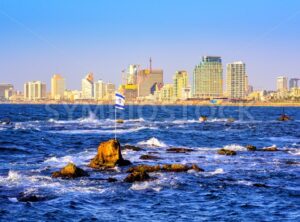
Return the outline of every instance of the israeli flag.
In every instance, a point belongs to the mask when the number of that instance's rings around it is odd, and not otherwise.
[[[115,108],[120,109],[122,109],[123,110],[125,106],[125,97],[119,93],[116,93],[115,96],[115,100],[116,98],[115,103]]]

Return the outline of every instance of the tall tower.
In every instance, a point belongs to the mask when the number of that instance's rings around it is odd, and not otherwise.
[[[59,74],[55,74],[51,79],[51,98],[57,100],[59,100],[63,99],[65,90],[65,79],[60,75]]]
[[[195,67],[193,75],[193,96],[196,98],[211,98],[223,96],[223,73],[222,62],[221,57],[215,56],[204,56],[201,61],[200,64]]]
[[[279,77],[277,77],[277,91],[282,91],[280,92],[285,91],[289,90],[288,89],[287,82],[287,80],[288,82],[287,77],[281,76]]]
[[[245,97],[246,91],[246,87],[245,87],[247,79],[246,74],[246,72],[245,63],[244,63],[240,61],[239,62],[235,62],[233,63],[227,64],[227,85],[226,83],[227,93],[228,97],[232,99],[244,99]]]
[[[150,56],[149,64],[150,62],[150,64],[149,68],[151,74],[152,71],[152,58]]]

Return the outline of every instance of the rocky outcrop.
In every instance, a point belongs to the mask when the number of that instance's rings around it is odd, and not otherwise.
[[[111,140],[101,143],[98,148],[98,152],[96,156],[91,160],[89,165],[90,167],[98,169],[109,168],[115,167],[117,165],[121,166],[125,166],[131,164],[129,160],[124,160],[121,153],[121,148],[120,144],[117,140],[111,139]]]
[[[59,178],[57,177],[64,178],[74,178],[88,176],[88,173],[86,172],[82,169],[78,167],[74,164],[73,163],[69,163],[63,168],[59,171],[53,173],[52,176],[54,178]]]
[[[247,145],[246,147],[248,151],[255,151],[256,150],[256,146],[251,145]]]
[[[150,176],[144,171],[135,171],[131,173],[124,179],[124,182],[132,183],[135,182],[140,182],[145,181],[150,179]]]
[[[152,166],[148,165],[140,165],[129,168],[127,172],[131,173],[134,172],[143,172],[141,171],[150,172],[185,172],[189,170],[194,170],[198,172],[203,172],[204,170],[199,167],[195,164],[190,165],[192,166],[181,164],[165,164],[161,166],[161,165]]]
[[[160,159],[160,157],[152,155],[146,155],[148,154],[140,156],[140,159],[143,160],[156,160]]]
[[[225,148],[218,150],[218,154],[221,155],[228,155],[229,156],[236,155],[236,151],[231,150],[227,149],[223,149]]]
[[[170,148],[166,150],[168,151],[166,152],[173,153],[185,153],[195,151],[193,149],[185,148]]]

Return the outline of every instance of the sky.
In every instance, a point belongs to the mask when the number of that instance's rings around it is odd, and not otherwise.
[[[222,57],[224,69],[224,79],[226,75],[226,64],[235,61],[245,61],[250,84],[257,90],[265,89],[272,90],[276,88],[276,76],[300,77],[300,0],[217,0],[213,1],[195,0],[65,0],[0,0],[0,83],[13,83],[17,89],[22,90],[25,81],[40,80],[46,83],[49,91],[52,74],[59,73],[66,79],[67,89],[80,89],[81,79],[89,72],[93,72],[96,79],[100,79],[117,84],[121,83],[121,71],[131,64],[138,64],[145,68],[149,67],[149,58],[152,58],[153,68],[162,68],[164,72],[164,83],[172,82],[172,77],[177,70],[187,70],[192,82],[192,73],[195,65],[199,63],[203,55],[216,55]]]

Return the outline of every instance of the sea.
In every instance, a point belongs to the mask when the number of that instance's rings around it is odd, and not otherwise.
[[[126,106],[124,110],[117,110],[117,119],[123,119],[125,123],[115,125],[114,106],[104,105],[2,105],[0,107],[0,118],[10,118],[12,125],[0,125],[0,221],[165,221],[279,221],[300,221],[300,107],[285,107],[283,111],[294,119],[292,121],[282,122],[277,120],[284,107],[196,106]],[[180,173],[170,172],[149,173],[153,180],[142,182],[127,183],[122,181],[128,175],[126,167],[116,167],[108,171],[98,171],[88,167],[88,163],[95,155],[100,143],[116,137],[122,145],[132,145],[142,148],[142,151],[122,150],[123,158],[131,161],[133,165],[146,164],[151,165],[176,163],[185,164],[197,164],[204,172],[189,171]],[[90,173],[89,177],[70,179],[51,178],[51,173],[65,166],[70,161]],[[194,152],[182,153],[168,153],[167,148],[192,148]],[[223,147],[237,152],[236,156],[224,156],[217,153]],[[140,155],[149,154],[161,157],[155,160],[141,160]],[[277,147],[278,151],[274,152],[259,151],[266,147]],[[258,151],[248,151],[246,146],[250,144],[256,146]],[[202,123],[197,120],[202,115],[208,116],[208,120]],[[110,184],[106,179],[111,176],[118,181]],[[235,122],[229,123],[227,118],[234,118]]]

